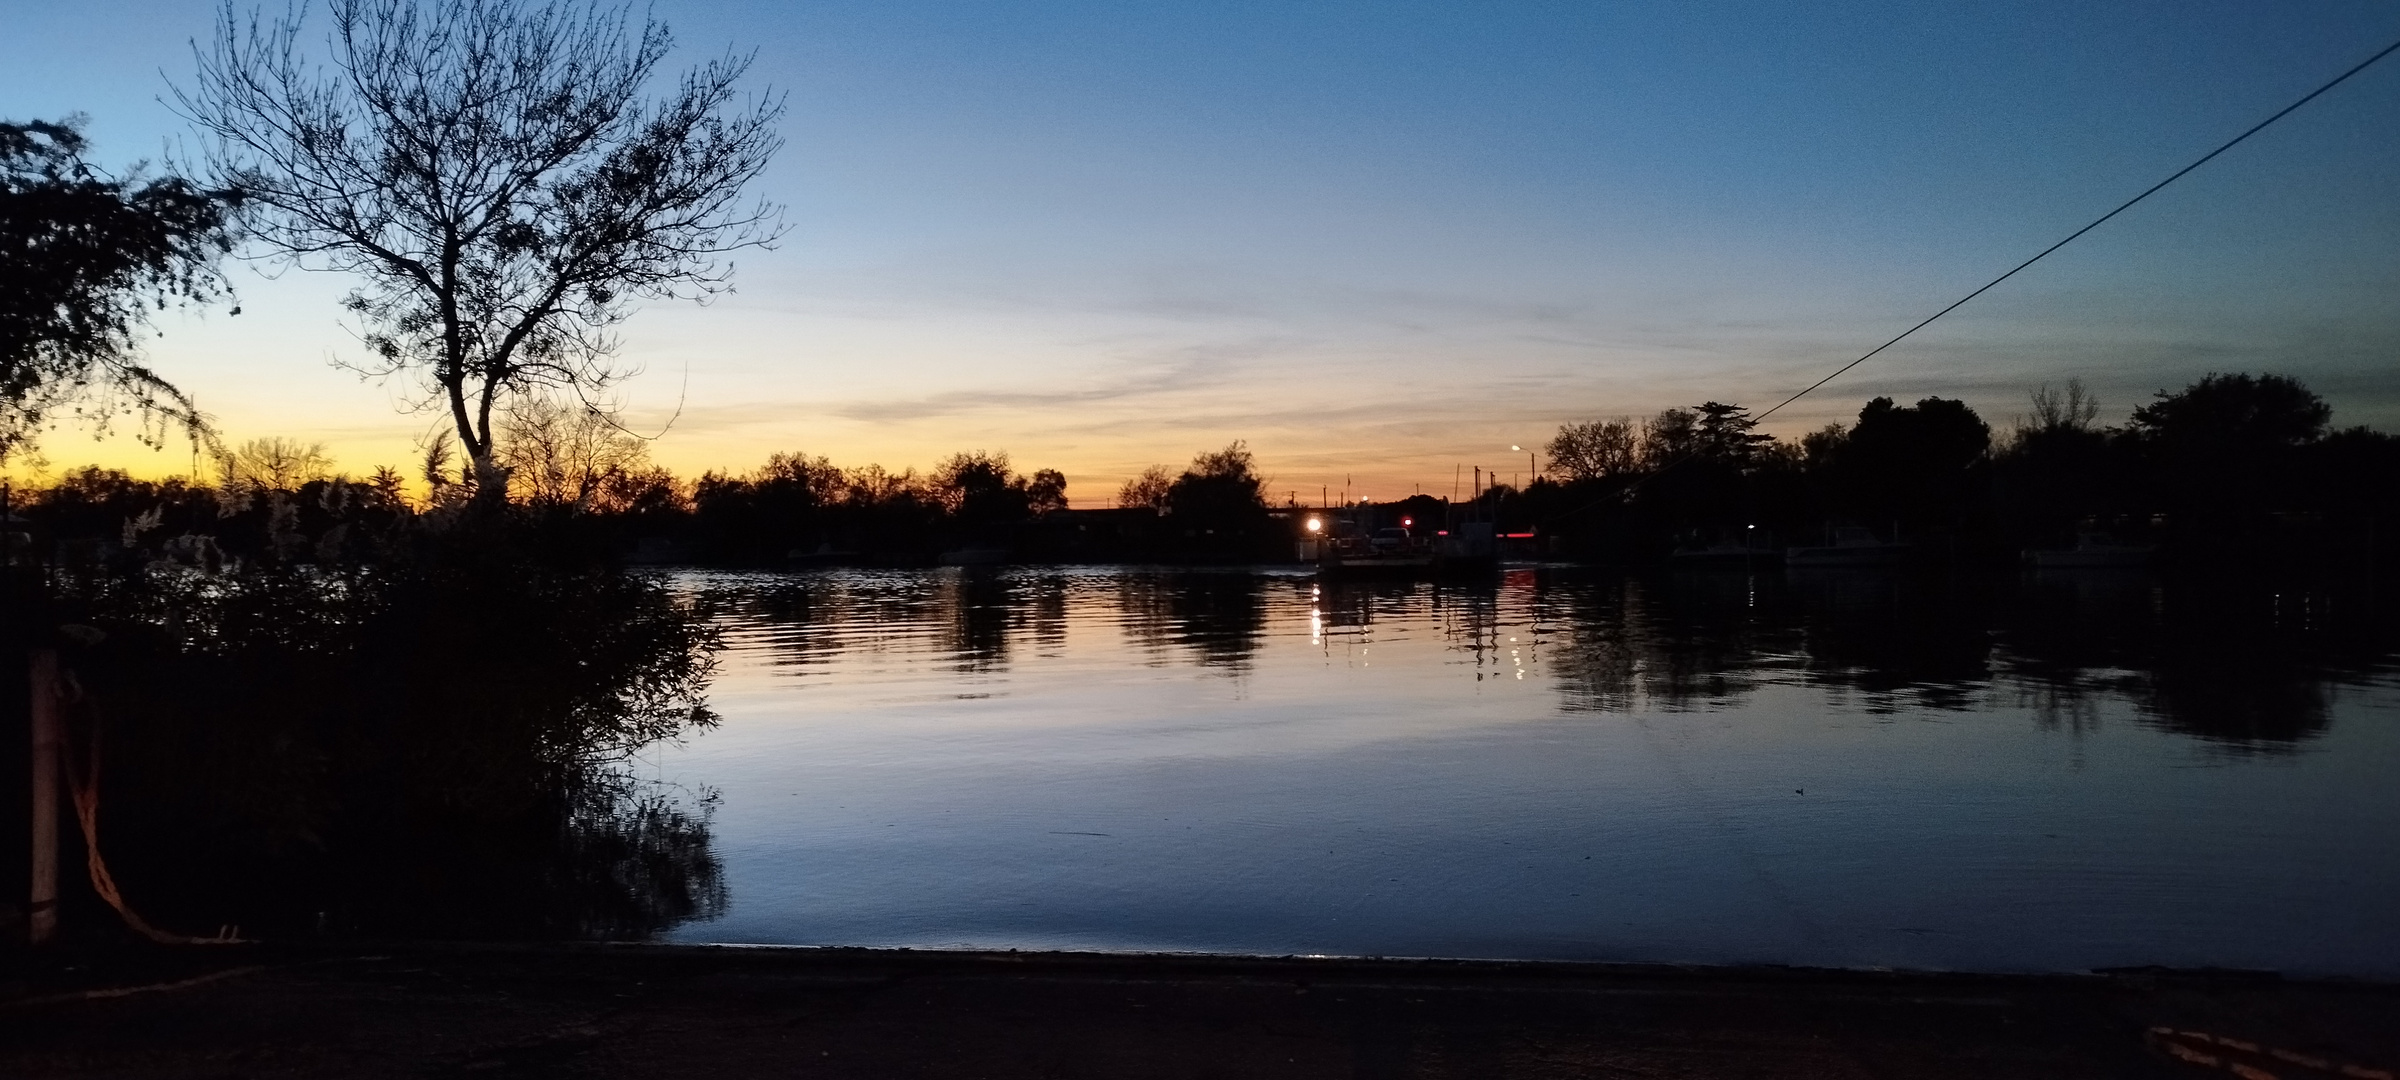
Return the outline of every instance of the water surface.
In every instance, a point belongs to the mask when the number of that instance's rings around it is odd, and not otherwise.
[[[712,698],[725,724],[650,762],[664,779],[717,792],[716,835],[731,900],[720,917],[678,928],[677,941],[1535,958],[2069,971],[2150,964],[2400,976],[2400,669],[2370,588],[2177,587],[2137,574],[1922,578],[1866,573],[1617,577],[1567,569],[1519,569],[1480,584],[1328,584],[1292,572],[1020,568],[790,575],[684,574],[679,586],[724,599],[731,644]]]

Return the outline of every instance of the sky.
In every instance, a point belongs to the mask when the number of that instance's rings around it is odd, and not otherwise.
[[[736,292],[707,305],[652,304],[623,327],[625,357],[644,371],[621,389],[629,426],[658,434],[652,457],[681,473],[752,469],[777,450],[924,469],[956,450],[1006,451],[1021,469],[1061,468],[1075,505],[1104,505],[1126,476],[1246,439],[1277,496],[1446,494],[1462,467],[1516,473],[1560,425],[1718,400],[1764,409],[2028,257],[2400,36],[2400,8],[2386,2],[2178,3],[1242,3],[657,0],[683,68],[731,50],[755,54],[750,87],[787,96],[786,146],[756,190],[786,207],[789,235],[737,260]],[[1773,417],[1767,429],[1787,436],[1852,417],[1869,397],[1959,397],[2003,428],[2038,386],[2081,377],[2114,422],[2155,393],[2221,370],[2292,373],[2333,403],[2336,423],[2400,427],[2400,60],[2388,59],[1994,291]],[[271,435],[326,442],[346,469],[408,464],[439,418],[403,411],[415,387],[365,382],[334,364],[361,351],[337,306],[341,277],[242,262],[232,270],[243,312],[169,313],[148,355],[238,439]],[[189,76],[216,9],[209,2],[0,0],[0,118],[86,114],[100,163],[161,158],[187,128],[159,98]],[[189,469],[190,455],[62,427],[42,443],[52,470],[91,461],[155,475]]]

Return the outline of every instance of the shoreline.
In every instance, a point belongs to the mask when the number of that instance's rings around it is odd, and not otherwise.
[[[2142,970],[2071,974],[2016,974],[1521,961],[1287,957],[1192,954],[940,951],[729,945],[354,942],[9,954],[0,971],[0,1074],[29,1077],[402,1076],[499,1069],[502,1075],[637,1077],[692,1075],[986,1076],[2138,1076],[2228,1075],[2231,1062],[2278,1077],[2340,1076],[2338,1065],[2383,1072],[2400,1058],[2400,983],[2216,971]],[[2272,1057],[2273,1052],[2334,1064],[2330,1072]]]

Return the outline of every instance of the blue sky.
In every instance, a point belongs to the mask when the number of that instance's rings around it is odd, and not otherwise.
[[[676,31],[681,65],[729,48],[756,51],[755,85],[789,94],[788,145],[760,192],[788,205],[793,232],[779,249],[742,258],[736,294],[707,307],[655,306],[626,327],[627,353],[648,371],[625,392],[633,416],[657,424],[683,408],[653,452],[678,470],[750,467],[778,448],[921,468],[953,449],[1008,450],[1023,467],[1062,467],[1078,504],[1098,503],[1131,471],[1244,437],[1283,489],[1442,490],[1456,464],[1510,468],[1560,424],[1715,399],[1767,406],[2007,268],[2400,35],[2400,10],[2387,3],[1918,5],[759,3],[680,1],[653,8]],[[2297,373],[2335,403],[2337,422],[2400,425],[2400,59],[2373,69],[2037,267],[1777,417],[1786,435],[1852,414],[1868,396],[1959,396],[2003,424],[2038,383],[2083,377],[2113,416],[2214,369]],[[327,362],[357,348],[337,318],[338,278],[240,271],[245,315],[166,319],[152,356],[241,437],[276,434],[326,440],[353,466],[405,461],[432,418],[395,413],[396,390],[361,384]],[[89,1],[16,10],[0,53],[0,115],[90,114],[102,161],[153,157],[183,126],[155,97],[191,68],[186,40],[208,31],[210,4]],[[61,431],[46,444],[54,464],[94,458],[165,471],[186,463]]]

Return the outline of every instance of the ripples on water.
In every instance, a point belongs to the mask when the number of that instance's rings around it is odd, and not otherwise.
[[[677,930],[679,940],[935,947],[1093,948],[2071,970],[2149,964],[2400,974],[2399,676],[2371,589],[2172,588],[2140,574],[1927,579],[1875,574],[1614,576],[1527,568],[1483,584],[1326,584],[1296,573],[1019,567],[1011,570],[682,576],[680,587],[724,603],[731,646],[713,696],[725,726],[655,759],[660,776],[722,793],[716,832],[731,894],[723,916]]]

